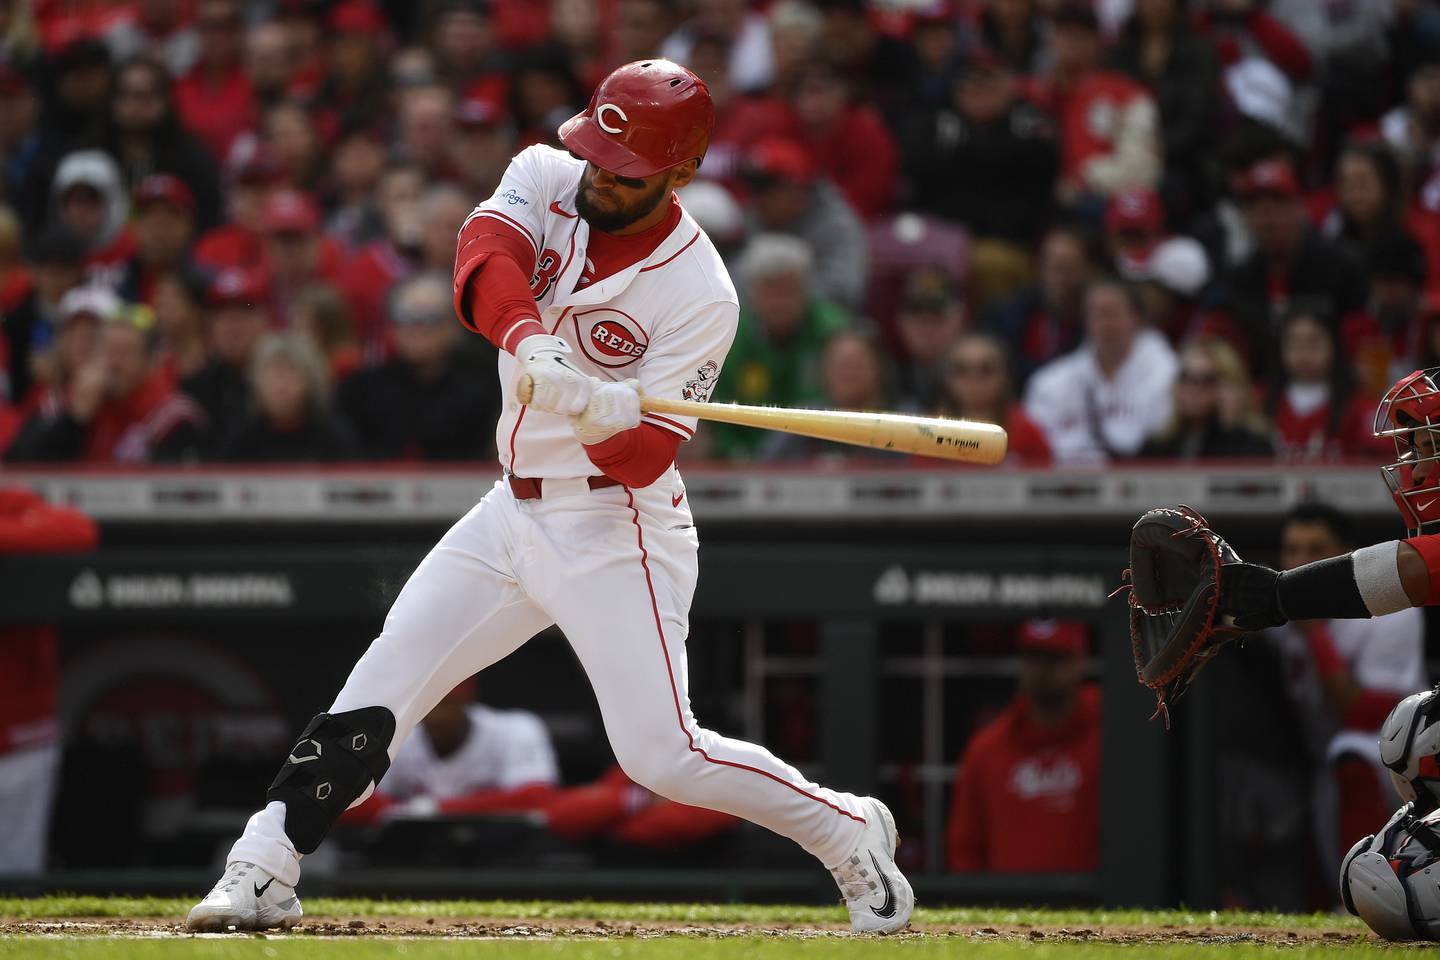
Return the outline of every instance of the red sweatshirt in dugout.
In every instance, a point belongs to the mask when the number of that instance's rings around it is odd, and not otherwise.
[[[1031,721],[1028,698],[1017,696],[996,719],[975,734],[960,760],[955,781],[947,837],[948,868],[955,872],[1038,873],[1082,873],[1096,870],[1099,864],[1101,696],[1096,686],[1082,687],[1070,717],[1056,728],[1040,728]]]

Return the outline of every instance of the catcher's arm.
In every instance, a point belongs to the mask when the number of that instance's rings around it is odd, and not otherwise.
[[[1239,629],[1252,630],[1277,626],[1289,620],[1369,618],[1424,604],[1430,592],[1430,572],[1422,553],[1406,541],[1389,541],[1339,556],[1306,564],[1281,573],[1259,564],[1233,563],[1224,565],[1219,604],[1220,612],[1231,616]]]

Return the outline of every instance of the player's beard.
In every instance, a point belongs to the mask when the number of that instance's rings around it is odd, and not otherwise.
[[[576,196],[576,211],[595,230],[612,233],[623,229],[652,213],[668,195],[669,177],[659,180],[651,193],[637,199],[629,205],[612,210],[600,208],[591,203],[589,197],[590,184],[587,176],[582,182]]]

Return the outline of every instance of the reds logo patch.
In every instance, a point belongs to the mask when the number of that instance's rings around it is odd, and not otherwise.
[[[648,348],[648,335],[633,318],[611,307],[575,313],[574,318],[576,339],[587,358],[601,366],[611,368],[623,367],[640,359]]]

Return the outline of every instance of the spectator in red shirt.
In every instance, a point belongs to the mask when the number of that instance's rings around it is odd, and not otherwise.
[[[868,220],[884,214],[893,205],[898,156],[893,135],[874,108],[853,101],[848,81],[835,66],[822,60],[813,62],[800,72],[791,99],[799,137],[809,151],[816,169],[838,187],[862,219]]]
[[[395,282],[415,272],[424,224],[420,215],[420,197],[425,181],[424,171],[414,165],[398,164],[388,169],[379,181],[377,201],[383,232],[381,236],[356,253],[340,272],[338,284],[350,302],[352,318],[358,339],[366,356],[379,356],[385,352],[387,328],[384,301]],[[448,238],[449,255],[445,265],[453,270],[454,240],[460,225],[457,221]]]
[[[1057,196],[1065,206],[1102,200],[1124,186],[1158,186],[1163,167],[1156,102],[1144,88],[1124,75],[1101,68],[1103,45],[1096,16],[1089,0],[1064,0],[1055,11],[1052,33],[1053,66],[1049,76],[1041,79],[1033,90],[1034,98],[1056,118],[1061,130],[1062,167]]]
[[[292,320],[294,300],[309,283],[338,281],[342,275],[343,256],[337,244],[319,232],[319,212],[312,197],[290,188],[273,191],[266,201],[262,224],[266,235],[266,269],[270,283],[270,306],[281,326],[288,326]]]
[[[227,168],[228,180],[227,196],[229,216],[227,222],[203,234],[195,245],[193,257],[196,263],[215,271],[236,267],[257,268],[263,265],[265,254],[264,246],[263,217],[267,199],[280,175],[279,167],[253,142],[237,150]]]
[[[1009,437],[1006,461],[1010,465],[1030,467],[1048,466],[1052,461],[1051,449],[1043,431],[1029,417],[1015,398],[1010,359],[1002,341],[992,334],[976,331],[961,333],[943,355],[943,387],[939,403],[934,409],[938,415],[996,424],[1004,427]]]
[[[242,62],[243,25],[241,4],[235,0],[204,0],[199,6],[197,21],[200,39],[200,54],[196,65],[175,83],[175,108],[184,126],[202,141],[217,161],[223,163],[228,157],[231,146],[239,135],[254,128],[258,115],[250,79]]]
[[[975,733],[958,764],[948,828],[948,867],[954,872],[1027,873],[1087,873],[1099,869],[1101,708],[1099,689],[1084,682],[1088,642],[1084,626],[1073,622],[1029,621],[1021,627],[1017,641],[1021,662],[1018,694],[997,719]]]
[[[135,254],[125,265],[118,287],[120,295],[131,302],[153,305],[155,286],[159,278],[185,266],[194,230],[194,197],[183,182],[168,174],[153,174],[142,182],[134,194],[135,215],[131,228],[135,238]]]
[[[38,414],[25,424],[6,455],[10,462],[96,462],[140,463],[194,458],[204,427],[204,414],[191,399],[175,391],[173,383],[152,365],[155,342],[152,316],[148,310],[127,306],[103,322],[96,351],[75,373],[62,408],[54,414]]]
[[[1271,381],[1266,402],[1267,412],[1274,424],[1276,448],[1283,459],[1306,461],[1340,460],[1347,457],[1374,456],[1389,450],[1388,440],[1377,440],[1373,434],[1375,402],[1356,391],[1350,361],[1343,349],[1334,320],[1327,316],[1323,305],[1300,302],[1282,320],[1279,332],[1279,376]]]

